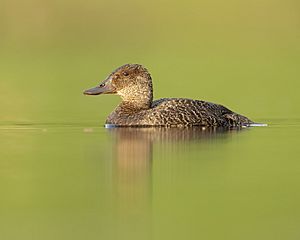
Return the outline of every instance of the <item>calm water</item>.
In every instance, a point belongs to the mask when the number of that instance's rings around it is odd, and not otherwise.
[[[279,120],[269,122],[270,126],[228,131],[195,128],[189,129],[107,129],[94,125],[62,124],[0,125],[1,142],[0,147],[0,239],[6,240],[89,239],[256,239],[300,239],[300,168],[299,155],[300,120],[288,121]]]

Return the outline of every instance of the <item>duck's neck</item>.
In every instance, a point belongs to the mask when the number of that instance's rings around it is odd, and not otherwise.
[[[119,107],[131,109],[137,111],[141,110],[145,110],[151,108],[152,103],[153,99],[153,95],[152,82],[148,80],[148,81],[143,83],[140,79],[138,82],[140,84],[134,84],[136,85],[123,89],[121,90],[123,91],[118,92],[122,99],[122,101]]]

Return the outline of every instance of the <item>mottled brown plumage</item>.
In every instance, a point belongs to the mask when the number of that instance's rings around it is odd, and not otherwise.
[[[235,126],[247,126],[253,122],[246,117],[238,114],[221,105],[203,101],[183,98],[165,98],[153,101],[153,95],[152,80],[150,75],[146,68],[138,64],[127,64],[120,67],[110,74],[99,86],[85,91],[84,93],[88,95],[108,94],[108,93],[121,95],[122,101],[120,104],[107,118],[106,123],[118,126],[166,126],[170,127],[189,126],[222,126],[226,127]]]

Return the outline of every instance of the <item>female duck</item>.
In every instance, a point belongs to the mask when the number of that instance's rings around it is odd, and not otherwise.
[[[150,75],[146,68],[138,64],[127,64],[120,67],[113,72],[98,86],[85,91],[84,94],[88,95],[111,94],[121,95],[122,101],[119,106],[107,117],[106,124],[111,124],[117,126],[193,126],[222,126],[226,127],[235,126],[248,126],[253,122],[246,117],[238,114],[221,105],[199,100],[194,100],[183,98],[165,98],[153,101],[153,95],[152,80]]]

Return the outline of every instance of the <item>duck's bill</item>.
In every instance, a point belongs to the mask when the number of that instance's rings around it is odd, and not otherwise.
[[[103,89],[99,87],[95,87],[84,91],[84,94],[87,95],[98,95],[104,93]]]
[[[84,94],[87,95],[93,95],[106,94],[110,94],[115,93],[114,91],[107,86],[102,87],[98,86],[93,88],[92,88],[84,91]]]

